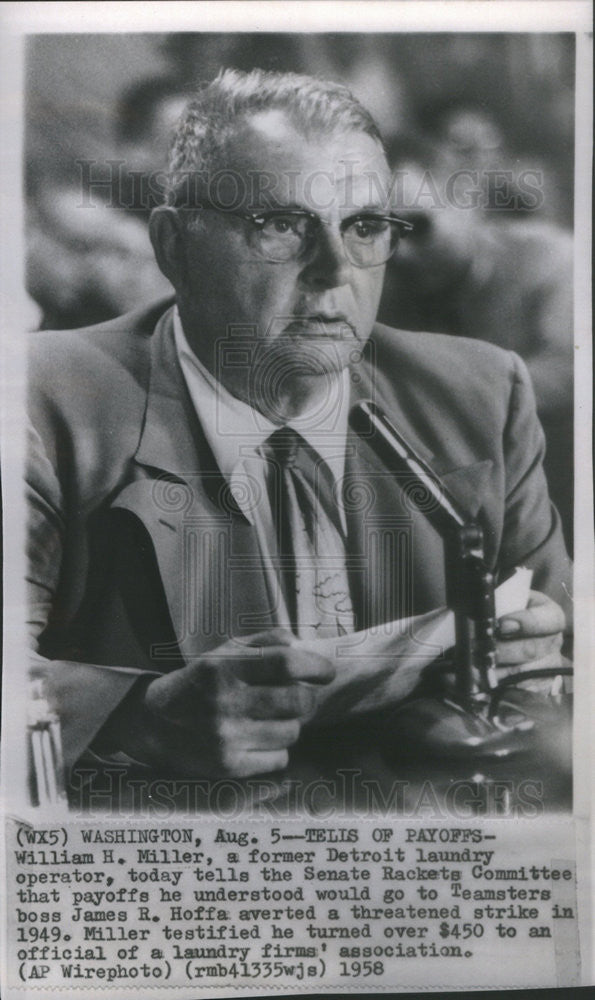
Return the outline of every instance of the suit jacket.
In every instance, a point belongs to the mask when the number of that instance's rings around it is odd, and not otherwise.
[[[76,761],[139,675],[174,670],[232,637],[262,631],[274,622],[274,598],[267,586],[253,528],[233,502],[190,401],[174,348],[171,303],[161,303],[89,329],[34,334],[29,368],[31,435],[27,480],[30,520],[31,627],[37,652],[34,670],[44,675],[62,721],[65,758],[69,766]],[[520,563],[534,568],[534,586],[567,607],[569,569],[556,512],[549,503],[542,467],[543,439],[526,370],[517,356],[486,344],[433,334],[408,333],[377,325],[350,382],[353,399],[374,398],[432,467],[464,508],[484,526],[487,561],[504,574]],[[429,610],[445,603],[443,542],[367,445],[349,432],[343,495],[348,527],[348,566],[358,628]]]

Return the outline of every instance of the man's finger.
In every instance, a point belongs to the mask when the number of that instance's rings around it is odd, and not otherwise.
[[[557,604],[545,595],[532,591],[528,608],[505,616],[499,622],[499,637],[503,639],[513,639],[523,636],[542,636],[554,634],[564,630],[566,623],[563,611]]]
[[[271,647],[274,646],[291,646],[295,639],[295,635],[288,629],[280,627],[276,627],[266,631],[233,640],[244,645],[251,646]]]
[[[241,778],[253,775],[262,775],[270,772],[282,770],[287,768],[289,757],[287,748],[273,751],[266,751],[256,750],[252,751],[240,750],[230,756],[226,763],[225,771],[233,777]]]
[[[531,636],[522,639],[497,642],[497,661],[499,666],[530,663],[557,652],[562,648],[563,638],[561,632],[556,634],[536,637]]]
[[[497,675],[499,681],[509,676],[526,673],[535,670],[564,668],[567,664],[567,662],[560,652],[555,651],[535,661],[522,664],[499,666],[497,668]]]
[[[294,648],[280,647],[263,651],[262,657],[256,657],[245,663],[238,662],[238,676],[248,684],[261,685],[271,684],[276,685],[285,685],[297,681],[305,681],[316,684],[327,684],[333,680],[336,672],[332,662],[318,653]]]
[[[252,751],[275,750],[287,748],[293,745],[299,737],[300,731],[300,724],[298,719],[257,721],[248,719],[243,719],[239,725],[236,719],[225,719],[217,731],[218,738],[224,740],[226,745],[236,750]]]
[[[308,717],[314,707],[316,700],[316,688],[306,683],[297,682],[286,685],[265,685],[261,686],[251,685],[246,686],[243,708],[248,717],[255,720],[276,719],[296,719]]]

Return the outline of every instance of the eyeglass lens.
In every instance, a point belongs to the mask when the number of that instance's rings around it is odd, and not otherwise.
[[[296,214],[273,214],[257,224],[256,238],[259,251],[270,261],[284,262],[311,254],[322,223],[317,217]],[[395,251],[400,236],[398,223],[369,216],[355,219],[342,229],[343,242],[346,255],[353,264],[360,267],[374,267],[386,262]]]

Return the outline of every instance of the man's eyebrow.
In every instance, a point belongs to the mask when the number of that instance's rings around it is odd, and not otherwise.
[[[266,206],[259,209],[255,209],[254,211],[264,213],[271,211],[288,212],[303,212],[307,214],[313,214],[311,209],[297,201],[281,202],[272,196],[266,198]]]
[[[352,217],[357,215],[366,214],[388,215],[392,214],[389,206],[375,202],[360,206],[350,206],[352,210],[347,217]]]
[[[296,201],[285,202],[281,202],[272,197],[267,202],[267,206],[260,209],[254,209],[255,214],[261,213],[264,214],[271,211],[276,212],[302,212],[309,215],[317,214],[309,207]],[[359,215],[366,214],[371,214],[387,216],[392,214],[390,207],[373,202],[362,206],[358,206],[352,205],[348,207],[352,210],[343,218],[352,218]]]

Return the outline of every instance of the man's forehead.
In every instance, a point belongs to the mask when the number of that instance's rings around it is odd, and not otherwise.
[[[228,139],[221,174],[230,173],[229,182],[233,183],[234,177],[243,186],[249,186],[252,207],[264,209],[275,201],[288,204],[297,201],[315,210],[324,207],[316,203],[329,199],[331,195],[352,198],[358,205],[383,200],[390,174],[383,149],[376,140],[363,131],[342,130],[329,133],[311,128],[306,134],[294,125],[285,112],[273,109],[255,114],[241,123]],[[259,195],[265,203],[257,204]]]

